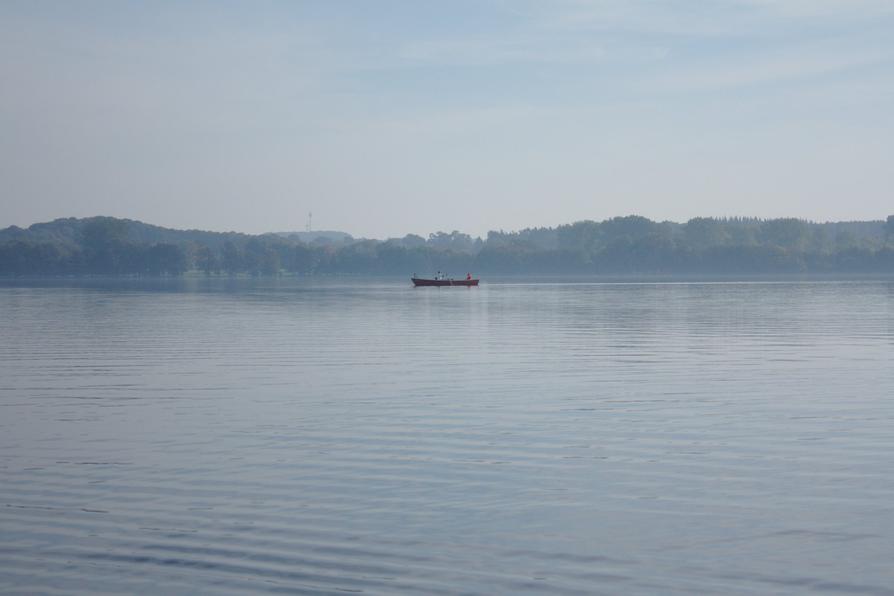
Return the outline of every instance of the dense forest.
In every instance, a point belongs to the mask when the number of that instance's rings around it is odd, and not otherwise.
[[[470,270],[478,274],[733,274],[796,273],[894,273],[894,215],[882,221],[815,223],[797,219],[695,218],[685,223],[657,222],[636,215],[601,221],[583,221],[555,227],[535,228],[512,232],[491,231],[484,240],[457,231],[382,240],[356,239],[344,233],[326,232],[312,238],[306,233],[252,235],[162,228],[135,221],[105,217],[60,219],[23,229],[14,226],[0,230],[0,276],[71,275],[98,275],[177,276],[191,271],[212,275],[333,275],[340,274],[393,275],[426,274],[439,270],[461,276]]]

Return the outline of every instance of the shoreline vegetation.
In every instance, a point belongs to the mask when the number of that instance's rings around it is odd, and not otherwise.
[[[14,226],[0,230],[0,277],[44,276],[334,276],[339,275],[404,276],[414,272],[451,271],[458,275],[473,270],[477,275],[602,276],[723,275],[727,276],[861,274],[894,274],[894,214],[886,220],[818,223],[797,219],[695,218],[685,223],[657,222],[638,216],[617,217],[600,222],[582,221],[550,228],[531,228],[514,232],[490,231],[486,238],[474,238],[459,231],[431,233],[427,239],[413,234],[385,240],[356,239],[342,232],[286,233],[256,235],[170,229],[131,220],[103,217],[59,219],[22,228]]]

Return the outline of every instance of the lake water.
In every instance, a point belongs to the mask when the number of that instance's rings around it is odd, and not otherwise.
[[[411,289],[406,281],[187,281],[62,282],[0,287],[0,591],[14,593],[334,593],[491,594],[894,593],[894,282],[752,283],[490,283],[475,289]]]

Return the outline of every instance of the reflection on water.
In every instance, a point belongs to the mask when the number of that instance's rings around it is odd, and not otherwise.
[[[55,284],[0,289],[0,592],[150,592],[593,593],[794,592],[891,593],[894,544],[894,286],[890,283],[492,284],[470,289],[412,289],[400,282],[183,282]]]

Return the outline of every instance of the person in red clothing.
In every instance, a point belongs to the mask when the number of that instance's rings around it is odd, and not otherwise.
[[[472,277],[470,273],[467,273],[467,278],[465,279],[470,280],[472,279]]]

